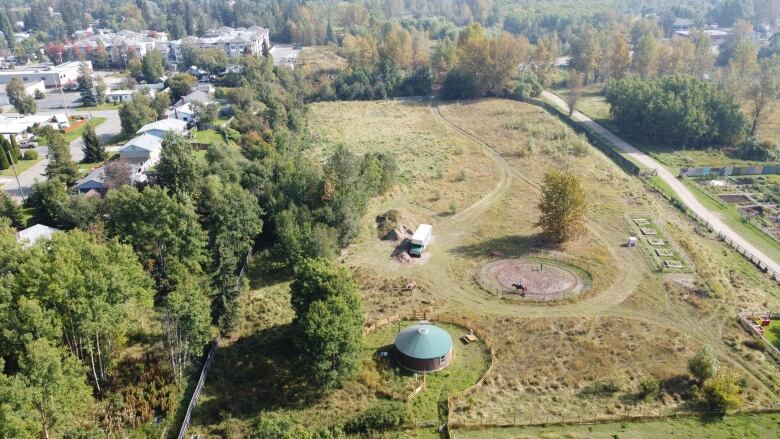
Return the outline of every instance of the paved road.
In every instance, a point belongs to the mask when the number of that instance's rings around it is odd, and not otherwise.
[[[780,262],[771,258],[751,244],[729,226],[722,221],[719,214],[711,211],[701,204],[686,186],[660,163],[654,159],[623,140],[575,109],[572,118],[604,138],[629,155],[636,161],[647,167],[656,169],[660,178],[666,183],[689,208],[705,220],[710,223],[714,230],[724,235],[763,261],[774,271],[780,273]],[[546,90],[542,95],[564,111],[568,113],[568,106],[564,100]]]
[[[19,182],[21,185],[21,191],[15,178],[11,177],[1,177],[0,184],[3,190],[13,197],[19,199],[24,195],[28,195],[34,182],[47,179],[43,174],[49,161],[45,158],[19,175]],[[121,123],[118,115],[118,111],[114,110],[91,111],[92,117],[103,117],[107,120],[96,128],[96,133],[102,142],[107,142],[121,131]],[[70,143],[71,153],[75,161],[80,161],[83,157],[83,141],[80,137]],[[46,157],[48,150],[45,146],[38,149],[40,157]],[[89,115],[89,112],[81,111],[69,111],[68,115]],[[54,112],[44,111],[35,114],[53,114]],[[17,115],[13,113],[5,116],[12,117]],[[117,148],[108,148],[110,150]]]

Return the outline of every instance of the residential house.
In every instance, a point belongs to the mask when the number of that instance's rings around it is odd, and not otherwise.
[[[119,160],[129,164],[137,166],[138,172],[142,172],[155,165],[159,161],[162,145],[162,138],[151,134],[143,134],[126,143],[123,147],[119,149]]]
[[[142,128],[137,131],[137,135],[146,134],[158,137],[160,139],[164,138],[165,135],[170,132],[184,135],[187,130],[187,123],[181,120],[174,118],[169,118],[156,121],[143,126]]]
[[[190,124],[194,123],[195,121],[196,112],[191,103],[186,103],[174,108],[170,114],[170,117],[186,122]]]
[[[41,239],[50,240],[54,234],[61,232],[61,230],[40,224],[37,224],[22,230],[17,233],[17,241],[23,245],[21,246],[27,247],[31,246]]]
[[[195,90],[184,96],[178,101],[176,103],[173,107],[181,106],[187,104],[194,104],[196,103],[205,105],[212,101],[212,99],[209,93],[199,90]]]
[[[118,104],[121,103],[132,101],[132,96],[135,92],[135,90],[120,89],[118,90],[111,90],[106,93],[106,100],[110,103]]]
[[[108,189],[104,182],[104,168],[100,167],[92,171],[88,175],[77,182],[75,188],[80,193],[86,193],[93,190],[99,192],[102,196],[106,191]]]
[[[26,139],[31,138],[30,129],[36,126],[48,125],[55,129],[63,129],[70,126],[68,118],[62,113],[51,115],[30,115],[13,118],[8,118],[0,116],[0,133],[6,137],[15,136],[19,142]]]

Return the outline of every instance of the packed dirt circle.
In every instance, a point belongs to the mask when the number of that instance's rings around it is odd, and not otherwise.
[[[510,294],[531,301],[545,301],[558,300],[579,294],[585,290],[586,284],[579,274],[559,262],[554,262],[541,259],[503,259],[486,264],[481,269],[478,276],[478,280],[482,287],[493,293]]]

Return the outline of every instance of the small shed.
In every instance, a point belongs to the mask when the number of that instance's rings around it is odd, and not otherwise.
[[[422,321],[418,324],[410,326],[399,332],[395,339],[395,357],[397,362],[405,368],[415,372],[428,372],[437,371],[445,368],[451,364],[453,348],[452,338],[447,331],[439,327],[432,325],[426,321]]]

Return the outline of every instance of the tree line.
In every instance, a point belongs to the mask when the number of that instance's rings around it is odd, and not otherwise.
[[[239,86],[228,96],[235,119],[226,133],[231,142],[210,144],[201,159],[189,141],[173,133],[164,138],[154,184],[138,187],[132,184],[129,168],[120,162],[107,162],[104,181],[108,189],[104,198],[75,194],[69,188],[80,174],[61,133],[50,128],[41,133],[50,146],[49,181],[35,183],[26,203],[36,222],[67,230],[50,240],[27,247],[17,243],[11,224],[21,227],[20,207],[4,194],[0,196],[1,234],[0,338],[3,388],[0,393],[0,437],[27,437],[77,435],[96,437],[143,424],[154,417],[173,413],[178,396],[204,346],[216,331],[230,331],[239,323],[242,294],[248,286],[237,277],[248,252],[254,245],[263,250],[263,260],[294,274],[293,307],[296,311],[295,343],[302,346],[300,362],[310,373],[312,388],[325,390],[339,385],[355,371],[364,322],[355,285],[348,272],[331,261],[357,234],[369,200],[393,187],[397,168],[392,157],[382,154],[358,156],[343,147],[335,148],[323,161],[315,160],[296,132],[305,123],[304,98],[300,77],[284,68],[273,68],[270,60],[244,56]],[[122,128],[134,133],[138,101],[154,112],[153,105],[142,97],[123,109]],[[43,379],[39,370],[50,370],[53,379]]]

